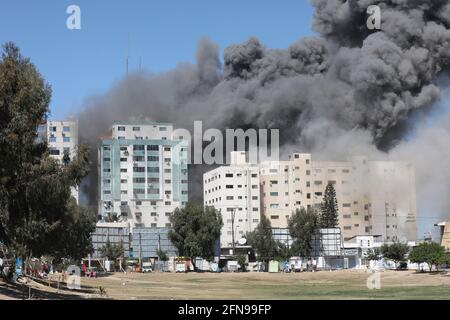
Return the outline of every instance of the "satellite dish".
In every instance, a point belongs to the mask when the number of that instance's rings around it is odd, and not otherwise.
[[[247,243],[247,239],[246,238],[243,238],[239,239],[238,243],[241,245],[245,245]]]

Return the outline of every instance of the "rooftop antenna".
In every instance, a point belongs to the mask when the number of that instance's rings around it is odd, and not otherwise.
[[[130,46],[130,36],[128,33],[128,43],[126,57],[126,75],[128,75],[129,71],[129,62]]]

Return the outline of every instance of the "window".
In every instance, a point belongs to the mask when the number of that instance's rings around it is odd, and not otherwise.
[[[151,212],[151,216],[154,217],[158,216],[157,215],[157,213],[155,212]]]
[[[58,149],[50,148],[49,150],[49,154],[52,155],[60,155],[60,150]]]
[[[151,223],[151,227],[154,228],[158,227],[157,226],[157,224],[155,223]]]
[[[119,126],[118,129],[118,131],[126,131],[126,130],[125,126]]]
[[[147,148],[148,151],[159,151],[159,146],[157,145],[148,145]]]
[[[133,183],[145,183],[145,178],[143,177],[136,177],[138,178],[133,178]]]
[[[135,189],[133,191],[134,194],[145,194],[145,189],[139,188]]]
[[[159,131],[167,131],[167,127],[159,127]]]
[[[155,188],[149,188],[148,190],[148,194],[154,194],[152,195],[159,194],[159,189]]]
[[[257,178],[258,175],[256,174],[252,174],[251,177],[253,178]]]
[[[138,206],[142,205],[142,201],[136,201],[135,205],[136,203],[136,206]]]
[[[306,187],[310,187],[310,181],[307,181],[306,183]]]
[[[258,189],[258,185],[252,185],[252,189]]]
[[[69,143],[71,140],[71,138],[69,137],[63,137],[63,142],[65,143]]]
[[[349,203],[344,203],[343,206],[344,208],[351,207],[351,204]]]
[[[165,182],[165,184],[171,184],[171,180],[170,179],[166,179]]]
[[[279,208],[279,204],[270,204],[270,208],[273,209],[278,209]]]
[[[49,142],[56,142],[56,137],[52,136],[50,137],[49,138]]]
[[[104,190],[104,194],[108,195],[112,193],[111,192],[110,190]]]
[[[233,185],[226,185],[226,189],[233,189]]]
[[[275,185],[279,184],[278,183],[278,181],[276,180],[272,180],[271,179],[270,184]]]
[[[307,199],[311,199],[311,194],[309,193],[307,193]]]
[[[145,146],[143,145],[134,145],[133,148],[134,151],[143,151],[145,150]]]
[[[111,180],[109,179],[104,179],[103,182],[105,184],[110,184],[111,182]]]
[[[347,219],[351,218],[351,215],[347,214],[346,214],[342,216],[344,217],[343,218]]]
[[[336,173],[336,170],[334,169],[328,169],[328,173]]]
[[[153,176],[152,178],[148,178],[148,183],[159,183],[159,178],[155,178]]]
[[[127,182],[127,180],[125,179],[121,179],[121,183],[124,184],[128,183]]]
[[[120,158],[120,162],[127,162],[127,158]]]
[[[109,162],[112,160],[108,157],[104,157],[103,160],[105,162]]]
[[[344,226],[344,230],[350,230],[353,228],[350,226]]]
[[[270,192],[270,196],[278,196],[278,192]]]
[[[258,200],[258,196],[252,196],[252,200]]]
[[[164,151],[169,152],[171,151],[171,148],[170,147],[166,147],[165,146]]]
[[[232,196],[228,196],[227,195],[226,200],[234,200],[234,197]]]
[[[110,173],[111,171],[111,169],[109,168],[104,168],[103,172],[106,173]]]
[[[133,126],[132,131],[137,132],[141,131],[140,130],[140,127],[134,127]]]
[[[279,218],[279,216],[277,215],[272,215],[270,216],[271,220],[278,220]]]
[[[126,151],[129,149],[125,146],[121,146],[120,149],[120,151]]]
[[[164,173],[171,173],[171,169],[164,169]]]
[[[224,176],[227,178],[233,178],[233,174],[229,173]]]
[[[306,159],[306,164],[310,164],[310,159]]]
[[[141,172],[139,173],[145,172],[145,167],[133,167],[133,172],[137,172],[137,173]]]
[[[145,157],[143,156],[134,156],[133,159],[133,161],[142,162],[140,161],[145,161]]]
[[[50,126],[50,131],[55,132],[57,131],[57,127],[55,126],[51,127]]]
[[[125,168],[121,168],[120,171],[122,173],[127,173],[127,169]]]
[[[159,157],[157,156],[148,156],[147,160],[151,162],[157,162],[159,161]]]
[[[126,190],[121,190],[121,194],[123,195],[127,195],[128,193],[128,191]]]
[[[311,172],[309,171],[311,170],[306,170],[306,175],[309,176]]]

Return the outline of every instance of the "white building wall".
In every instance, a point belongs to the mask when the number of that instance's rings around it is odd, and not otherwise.
[[[77,121],[49,121],[39,127],[40,135],[47,140],[50,153],[50,156],[56,159],[62,163],[64,158],[65,152],[69,154],[70,159],[73,159],[76,155],[76,149],[78,145],[78,125]],[[79,201],[79,192],[77,188],[72,188],[72,195],[76,200],[78,204]]]
[[[204,205],[214,207],[221,213],[224,225],[223,226],[220,239],[221,247],[232,247],[232,225],[233,213],[235,214],[234,221],[234,239],[236,243],[249,232],[253,231],[260,222],[260,196],[259,173],[258,167],[247,164],[240,156],[232,155],[232,165],[217,168],[204,174],[203,178],[204,182]]]

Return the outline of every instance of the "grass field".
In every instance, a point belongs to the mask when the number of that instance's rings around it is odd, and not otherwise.
[[[33,283],[33,296],[38,299],[84,299],[88,298],[131,299],[267,299],[279,299],[283,300],[294,299],[441,299],[450,299],[450,274],[442,273],[418,273],[411,271],[386,271],[380,273],[381,289],[368,290],[366,283],[369,273],[361,271],[348,271],[324,271],[312,273],[273,274],[265,273],[224,273],[220,274],[206,273],[191,273],[185,274],[163,273],[140,274],[136,273],[117,273],[95,279],[83,278],[81,284],[86,293],[79,293],[63,290],[58,290]],[[3,287],[0,282],[0,299],[11,297],[7,288]],[[101,286],[105,289],[106,295],[101,297],[98,293]]]
[[[450,299],[450,275],[441,273],[437,274],[422,274],[409,271],[386,271],[381,273],[381,289],[368,290],[366,283],[369,273],[354,271],[323,271],[314,273],[271,274],[267,273],[224,273],[220,274],[204,273],[175,274],[169,273],[137,274],[116,274],[102,278],[82,280],[83,285],[105,288],[107,296],[114,299],[284,299],[408,299]]]

